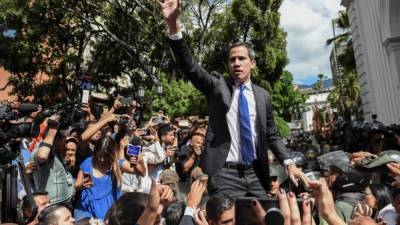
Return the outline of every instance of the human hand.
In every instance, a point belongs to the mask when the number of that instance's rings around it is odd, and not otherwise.
[[[166,185],[159,185],[158,187],[160,195],[160,204],[163,206],[167,206],[171,204],[174,200],[174,194],[170,186]],[[161,209],[161,211],[160,214],[162,211]]]
[[[83,180],[82,186],[85,188],[89,188],[93,186],[93,182],[91,178],[91,176],[89,173],[88,175],[84,175]]]
[[[122,102],[121,104],[120,99],[123,97],[119,96],[115,99],[113,106],[112,105],[112,109],[114,109],[114,111],[115,111],[121,108],[122,106]]]
[[[206,212],[207,211],[198,209],[194,214],[194,219],[197,225],[208,225],[208,223],[206,217]]]
[[[291,164],[287,166],[288,174],[290,179],[296,187],[297,185],[298,187],[298,180],[301,180],[306,187],[309,187],[309,180],[305,175],[295,164]]]
[[[157,0],[157,1],[160,6],[162,15],[167,23],[168,24],[176,23],[177,20],[180,13],[180,0]]]
[[[366,216],[371,217],[373,212],[373,209],[371,208],[366,204],[358,203],[353,210],[351,217],[351,219],[356,219],[357,217]]]
[[[284,219],[284,224],[287,225],[311,225],[312,223],[311,208],[311,202],[308,200],[304,200],[302,206],[303,210],[303,214],[302,218],[299,210],[295,194],[293,192],[289,192],[287,195],[283,189],[281,189],[281,190],[278,194],[279,204],[281,213]]]
[[[389,170],[389,175],[394,177],[399,176],[400,176],[400,163],[390,162],[392,163],[387,163],[386,165]]]
[[[332,219],[337,219],[338,215],[336,213],[332,192],[329,189],[326,183],[327,182],[323,180],[319,180],[317,181],[311,181],[309,182],[310,188],[314,191],[311,195],[315,200],[317,206],[321,216],[326,220],[331,223]]]
[[[187,201],[187,206],[193,209],[197,209],[198,206],[202,198],[204,192],[206,188],[206,185],[202,182],[199,180],[197,180],[192,183],[190,191],[188,194]]]
[[[350,161],[357,163],[361,161],[366,157],[373,154],[371,154],[371,153],[363,151],[359,151],[359,152],[352,153],[350,157]]]
[[[105,118],[107,121],[108,122],[114,122],[118,123],[120,119],[120,115],[114,114],[110,114]]]
[[[167,146],[167,148],[165,152],[165,156],[168,157],[173,157],[175,155],[176,149],[175,147],[171,146]]]

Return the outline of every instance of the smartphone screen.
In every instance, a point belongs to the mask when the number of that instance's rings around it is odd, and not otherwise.
[[[141,150],[141,146],[138,146],[129,144],[127,147],[127,152],[126,152],[128,156],[137,156],[139,155]]]
[[[89,100],[89,90],[83,90],[82,93],[82,103],[88,104]]]

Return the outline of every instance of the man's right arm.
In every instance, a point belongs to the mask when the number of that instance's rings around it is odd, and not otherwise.
[[[213,77],[193,59],[191,51],[186,44],[182,37],[181,31],[180,31],[178,19],[180,11],[180,0],[167,0],[169,1],[158,0],[159,6],[160,4],[162,14],[166,23],[168,27],[171,47],[177,62],[185,75],[192,83],[195,87],[203,93],[207,94],[213,85]]]

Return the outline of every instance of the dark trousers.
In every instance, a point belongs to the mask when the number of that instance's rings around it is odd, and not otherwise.
[[[256,197],[267,197],[266,192],[262,186],[253,168],[242,170],[224,167],[218,173],[213,175],[210,177],[209,188],[210,194],[211,196],[218,195],[227,195],[235,199],[239,197],[251,196]]]

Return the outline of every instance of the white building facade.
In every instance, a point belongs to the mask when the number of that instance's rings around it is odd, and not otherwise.
[[[396,123],[400,124],[400,0],[343,0],[342,5],[346,7],[348,12],[358,75],[361,87],[361,95],[365,120],[371,121],[372,114],[378,114],[378,119],[387,125]]]

